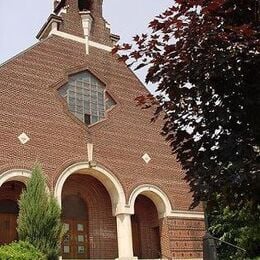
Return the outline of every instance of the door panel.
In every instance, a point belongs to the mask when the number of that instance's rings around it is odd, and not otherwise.
[[[85,259],[89,257],[88,233],[87,227],[87,223],[86,221],[76,220],[64,220],[65,225],[65,229],[67,232],[64,238],[62,245],[62,254],[63,258],[68,259]]]
[[[15,214],[0,213],[0,245],[7,244],[8,244],[18,239],[17,230],[16,231],[17,225],[17,215]]]

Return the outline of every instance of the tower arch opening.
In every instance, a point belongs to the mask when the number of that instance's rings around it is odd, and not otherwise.
[[[90,11],[92,6],[92,1],[90,0],[78,0],[78,5],[79,11]]]

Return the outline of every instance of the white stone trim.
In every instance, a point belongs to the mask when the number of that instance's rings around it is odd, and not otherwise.
[[[131,193],[128,203],[130,210],[130,214],[134,214],[134,206],[137,196],[141,194],[146,196],[151,199],[154,203],[157,209],[159,218],[162,218],[167,217],[171,215],[172,208],[169,200],[166,194],[159,188],[153,185],[147,184],[139,186]]]
[[[9,170],[5,172],[0,175],[0,188],[5,182],[12,181],[18,181],[23,183],[26,184],[26,182],[31,176],[31,171],[24,169],[15,169],[13,170]]]
[[[82,20],[82,24],[85,40],[85,44],[86,54],[89,54],[89,39],[91,28],[92,28],[93,18],[90,11],[83,11],[79,12],[80,15]]]
[[[61,206],[62,196],[62,192],[63,186],[68,177],[74,173],[79,172],[83,174],[91,175],[101,182],[107,190],[110,196],[112,205],[113,215],[122,214],[120,213],[125,212],[126,197],[122,186],[118,179],[110,172],[101,165],[97,165],[91,168],[89,162],[81,162],[72,165],[65,169],[59,177],[55,186],[54,194],[57,199],[60,206]]]
[[[143,184],[145,185],[138,186],[131,194],[128,203],[128,213],[130,214],[134,214],[134,206],[137,196],[141,194],[146,196],[151,199],[154,203],[157,209],[159,218],[171,217],[178,218],[202,219],[204,219],[204,214],[203,212],[193,211],[189,211],[173,210],[171,204],[167,195],[159,188],[153,185],[147,184]]]
[[[173,210],[170,215],[169,217],[179,218],[183,218],[198,219],[204,219],[204,213],[202,212],[189,211],[185,211]]]
[[[110,52],[112,51],[112,47],[98,43],[93,41],[89,41],[89,45],[96,48],[104,50]]]
[[[59,31],[53,30],[50,33],[50,35],[54,35],[58,36],[71,40],[84,44],[86,44],[86,42],[85,38],[79,37],[74,35]],[[89,46],[93,47],[110,52],[112,51],[112,47],[98,43],[93,41],[90,41],[88,42]]]
[[[54,35],[58,36],[71,40],[84,44],[85,44],[85,39],[77,36],[74,36],[74,35],[59,31],[51,31],[50,35]]]

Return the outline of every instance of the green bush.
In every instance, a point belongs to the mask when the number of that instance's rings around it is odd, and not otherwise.
[[[21,242],[15,242],[9,245],[1,246],[0,249],[0,259],[3,260],[46,260],[46,257],[32,245],[27,242],[19,241]]]

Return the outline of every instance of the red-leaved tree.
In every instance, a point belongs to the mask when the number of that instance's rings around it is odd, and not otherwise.
[[[242,207],[250,202],[255,210],[259,204],[260,194],[259,160],[260,150],[260,125],[259,121],[260,101],[259,87],[260,81],[259,6],[259,1],[255,0],[176,0],[173,6],[157,17],[150,24],[151,33],[134,37],[134,45],[125,44],[115,48],[113,52],[122,52],[121,59],[135,65],[135,69],[148,66],[146,82],[157,84],[157,98],[150,95],[137,98],[138,103],[145,108],[153,105],[157,106],[156,117],[162,110],[165,115],[165,124],[162,130],[186,172],[186,179],[190,185],[194,200],[191,207],[197,206],[200,201],[214,201],[217,193],[222,204],[237,208]]]

